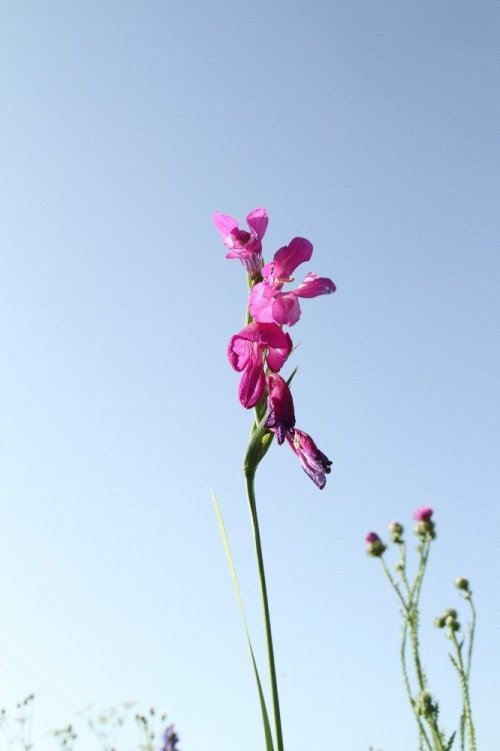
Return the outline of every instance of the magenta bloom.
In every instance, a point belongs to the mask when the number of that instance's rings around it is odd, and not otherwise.
[[[313,273],[308,273],[301,285],[292,291],[286,292],[281,291],[284,284],[293,281],[291,275],[300,264],[311,259],[313,248],[312,244],[304,238],[296,237],[291,240],[290,244],[279,249],[276,253],[272,262],[262,268],[263,281],[255,285],[251,291],[249,302],[249,310],[255,320],[259,322],[275,322],[281,325],[285,324],[291,326],[299,320],[301,312],[298,298],[310,298],[334,292],[336,288],[332,280],[320,277]]]
[[[275,373],[270,373],[267,377],[268,397],[267,402],[269,414],[265,426],[274,431],[279,445],[283,444],[285,437],[289,430],[295,426],[295,419],[293,399],[287,382],[279,375]]]
[[[251,408],[255,406],[263,395],[266,380],[264,368],[265,362],[271,371],[278,372],[291,352],[293,345],[290,336],[286,333],[275,323],[251,323],[230,339],[227,352],[229,361],[234,370],[243,372],[239,386],[239,398],[242,405],[246,408]]]
[[[414,513],[414,520],[421,522],[428,522],[431,518],[433,514],[433,509],[429,507],[423,507],[418,509]]]
[[[330,473],[332,462],[319,450],[311,437],[306,433],[300,430],[292,428],[286,434],[286,438],[289,444],[299,459],[303,469],[306,473],[321,490],[326,485],[326,479],[325,475]]]
[[[261,241],[266,231],[268,223],[267,211],[262,208],[253,211],[246,217],[250,232],[240,229],[237,220],[230,216],[215,212],[213,216],[214,223],[223,238],[224,244],[230,251],[225,257],[229,259],[238,258],[244,265],[249,275],[253,277],[260,272],[263,264],[262,257],[262,246]]]

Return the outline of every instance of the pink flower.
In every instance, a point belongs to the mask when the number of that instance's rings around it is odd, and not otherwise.
[[[215,212],[213,216],[214,224],[224,239],[224,244],[230,251],[225,257],[229,259],[238,258],[244,265],[249,275],[253,277],[257,275],[262,267],[262,246],[261,241],[266,231],[268,223],[267,211],[262,208],[253,211],[246,217],[250,232],[240,229],[237,220],[230,216]]]
[[[291,393],[287,382],[279,375],[275,373],[269,373],[267,377],[268,397],[267,402],[269,414],[266,422],[266,426],[275,432],[277,439],[279,445],[283,444],[287,432],[294,427],[295,423],[294,405]]]
[[[227,352],[229,361],[234,370],[243,372],[239,386],[239,398],[242,405],[246,408],[252,408],[257,404],[263,395],[266,379],[264,369],[265,361],[271,371],[276,372],[280,370],[291,351],[293,346],[290,336],[286,333],[275,323],[251,323],[230,339]]]
[[[321,490],[326,485],[326,479],[325,475],[330,473],[332,462],[319,450],[311,437],[306,433],[300,430],[292,428],[286,434],[286,438],[289,444],[299,459],[303,469],[306,473]]]
[[[414,512],[414,520],[421,522],[429,522],[433,514],[433,509],[429,507],[421,507]]]
[[[309,298],[334,292],[336,288],[332,280],[320,277],[313,273],[309,272],[300,286],[290,292],[281,292],[284,283],[293,281],[291,275],[300,264],[311,259],[313,248],[312,244],[304,238],[296,237],[291,240],[290,244],[279,249],[276,253],[272,262],[262,268],[263,281],[255,285],[251,290],[249,302],[249,310],[254,319],[259,322],[275,322],[281,325],[285,324],[291,326],[299,320],[301,312],[298,297]]]

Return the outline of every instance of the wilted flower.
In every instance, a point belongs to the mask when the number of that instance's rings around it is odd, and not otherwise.
[[[269,414],[265,426],[274,431],[279,445],[283,444],[287,432],[295,426],[295,418],[293,400],[288,384],[281,376],[275,373],[271,373],[267,375],[268,397],[267,401]]]
[[[237,220],[230,216],[215,212],[213,216],[214,224],[224,239],[224,244],[230,251],[225,257],[229,259],[237,258],[243,263],[248,273],[252,277],[256,276],[262,267],[262,239],[266,231],[268,223],[268,217],[266,209],[260,208],[249,213],[246,219],[251,232],[240,229]]]
[[[295,237],[288,245],[281,248],[277,251],[272,262],[262,268],[263,281],[256,284],[251,290],[249,302],[249,310],[255,320],[261,322],[275,322],[281,325],[285,324],[291,326],[299,320],[301,312],[298,298],[309,298],[334,292],[336,288],[332,280],[318,277],[315,273],[308,273],[301,285],[292,291],[281,292],[284,283],[293,281],[291,275],[300,264],[311,259],[313,247],[309,241],[300,237]]]
[[[293,451],[299,458],[302,468],[306,473],[321,490],[326,485],[326,474],[330,474],[332,462],[320,451],[311,437],[303,431],[293,428],[286,433],[286,438]]]

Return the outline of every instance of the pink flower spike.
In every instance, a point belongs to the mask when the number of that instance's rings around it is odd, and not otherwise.
[[[311,258],[313,247],[309,241],[303,238],[297,237],[292,240],[289,245],[281,248],[277,251],[272,262],[262,268],[263,281],[256,284],[251,291],[249,301],[249,310],[255,321],[262,322],[269,322],[274,321],[280,325],[292,326],[300,319],[301,311],[298,298],[310,298],[334,292],[336,288],[332,280],[318,276],[312,272],[308,273],[300,286],[294,290],[282,293],[282,288],[285,283],[292,281],[291,275],[298,265]]]
[[[290,336],[286,333],[275,323],[251,323],[230,339],[227,352],[229,361],[234,370],[243,373],[239,386],[239,398],[242,405],[246,408],[253,408],[263,396],[265,385],[265,377],[264,366],[265,360],[271,370],[275,372],[280,370],[291,351],[293,346]]]
[[[213,216],[214,224],[221,235],[225,246],[230,250],[225,257],[229,259],[237,258],[242,262],[250,276],[255,277],[260,271],[263,265],[262,256],[262,245],[261,241],[267,228],[268,218],[266,209],[256,209],[246,217],[251,232],[240,229],[237,220],[230,216],[215,212]]]
[[[414,512],[414,520],[421,522],[428,522],[431,518],[434,512],[432,508],[428,507],[421,507]]]
[[[326,483],[326,479],[325,475],[330,473],[332,462],[319,450],[311,437],[306,433],[300,430],[292,428],[286,435],[286,439],[294,452],[298,457],[303,469],[316,485],[322,490]]]
[[[293,399],[287,382],[279,375],[275,373],[270,373],[266,378],[268,390],[268,397],[267,402],[269,414],[266,422],[266,426],[275,432],[277,439],[279,445],[283,444],[286,434],[295,424],[295,419]]]

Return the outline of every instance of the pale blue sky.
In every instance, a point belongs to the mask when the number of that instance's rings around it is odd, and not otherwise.
[[[258,654],[262,659],[261,624],[251,537],[240,468],[251,418],[236,401],[238,378],[226,362],[226,342],[243,324],[246,286],[240,264],[228,261],[210,217],[215,209],[243,219],[250,210],[265,205],[271,217],[263,251],[267,258],[295,235],[307,236],[316,248],[308,269],[333,278],[339,288],[332,297],[304,301],[302,319],[292,332],[301,345],[289,363],[300,367],[293,384],[297,419],[335,463],[324,492],[315,489],[286,447],[273,446],[261,468],[257,486],[275,636],[287,750],[366,751],[370,744],[388,751],[417,747],[398,671],[398,611],[375,563],[364,554],[363,535],[397,518],[407,524],[418,505],[433,505],[439,532],[425,598],[424,643],[430,680],[442,698],[442,720],[451,727],[457,704],[444,636],[431,627],[435,614],[457,601],[451,585],[456,574],[470,576],[481,613],[472,687],[480,745],[485,751],[499,747],[500,651],[498,647],[499,414],[499,246],[500,8],[497,2],[427,1],[257,2],[5,0],[0,4],[0,298],[2,330],[0,465],[1,526],[0,706],[10,705],[30,691],[37,693],[36,724],[41,751],[50,748],[45,730],[68,722],[73,711],[92,701],[100,708],[131,698],[166,709],[180,731],[182,751],[255,751],[264,745],[247,649],[208,493],[215,487],[226,519]]]

